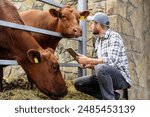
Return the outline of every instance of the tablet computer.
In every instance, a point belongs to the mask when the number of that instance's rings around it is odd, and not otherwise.
[[[66,49],[69,54],[78,62],[77,58],[75,57],[79,56],[79,52],[78,54],[73,48],[68,48]]]

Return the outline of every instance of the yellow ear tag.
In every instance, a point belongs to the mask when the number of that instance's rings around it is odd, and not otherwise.
[[[34,60],[35,63],[39,63],[38,58],[35,57]]]
[[[86,18],[84,16],[80,16],[80,20],[84,20]]]

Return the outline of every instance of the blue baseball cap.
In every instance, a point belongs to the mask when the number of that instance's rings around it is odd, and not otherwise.
[[[88,20],[92,20],[100,24],[107,26],[109,25],[109,19],[107,15],[104,13],[100,12],[98,13],[97,13],[93,16],[88,16],[87,18]]]

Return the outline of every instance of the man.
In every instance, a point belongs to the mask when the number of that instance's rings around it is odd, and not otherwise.
[[[91,76],[84,76],[79,78],[74,81],[74,85],[77,90],[83,92],[92,96],[99,99],[106,100],[112,100],[119,99],[120,95],[119,93],[115,92],[115,90],[123,89],[128,88],[130,87],[131,83],[128,66],[128,62],[123,43],[123,41],[120,35],[116,32],[112,31],[109,27],[109,19],[107,15],[103,13],[97,13],[93,16],[87,18],[90,18],[88,19],[93,21],[92,28],[93,34],[98,34],[99,36],[100,37],[96,40],[95,47],[95,51],[97,54],[97,58],[90,58],[83,55],[78,56],[77,58],[82,67],[86,68],[90,68],[95,70],[95,75]]]

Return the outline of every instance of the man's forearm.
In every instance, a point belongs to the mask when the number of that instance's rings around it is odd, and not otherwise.
[[[103,62],[103,60],[99,58],[100,59],[96,58],[88,58],[88,64],[95,65],[104,63]]]

